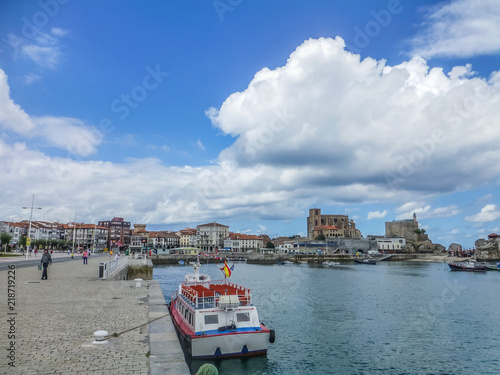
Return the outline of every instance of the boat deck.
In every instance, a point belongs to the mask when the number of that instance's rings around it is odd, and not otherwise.
[[[199,284],[182,284],[181,289],[181,294],[191,305],[197,309],[210,308],[218,306],[220,301],[221,296],[229,295],[238,296],[240,306],[244,306],[251,305],[251,290],[233,283],[224,283],[218,284],[212,283],[214,284],[209,284],[208,288]]]

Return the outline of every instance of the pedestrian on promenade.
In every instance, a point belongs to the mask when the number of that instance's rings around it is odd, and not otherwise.
[[[196,374],[197,375],[218,375],[218,371],[216,367],[214,365],[206,363],[207,364],[203,364],[198,370]]]
[[[118,260],[119,258],[119,253],[117,252],[114,258],[114,260]]]
[[[37,249],[36,248],[34,252],[35,256],[36,258],[37,253]]]
[[[88,253],[86,249],[83,253],[83,262],[84,266],[86,264],[88,264]]]
[[[42,277],[41,279],[44,280],[44,279],[47,280],[47,267],[52,264],[52,259],[50,254],[49,254],[47,249],[45,249],[40,262],[43,268]]]

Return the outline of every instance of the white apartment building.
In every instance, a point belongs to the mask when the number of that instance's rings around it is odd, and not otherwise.
[[[257,236],[253,235],[248,235],[236,233],[230,233],[228,237],[224,240],[224,248],[225,248],[233,252],[245,252],[251,250],[255,251],[259,249],[263,248],[263,239]]]
[[[201,250],[210,251],[215,251],[215,249],[222,249],[224,246],[224,240],[228,237],[229,233],[229,228],[230,227],[213,222],[208,224],[198,225],[196,228],[196,235],[198,246]]]
[[[406,239],[403,237],[379,237],[381,238],[376,238],[377,245],[377,249],[380,251],[385,252],[390,252],[402,250],[405,247],[406,243]]]
[[[283,242],[279,242],[275,244],[275,249],[276,253],[288,253],[294,251],[294,241],[287,241]]]

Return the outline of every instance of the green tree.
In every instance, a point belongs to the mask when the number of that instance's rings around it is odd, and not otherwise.
[[[10,242],[13,236],[6,232],[2,232],[0,235],[0,242],[2,246],[6,246],[4,248],[4,252],[6,252],[8,246],[7,246]]]
[[[317,240],[321,240],[322,241],[326,239],[325,235],[323,234],[319,234],[315,239]]]
[[[274,250],[275,246],[272,242],[269,241],[268,243],[267,241],[266,248],[273,248]]]

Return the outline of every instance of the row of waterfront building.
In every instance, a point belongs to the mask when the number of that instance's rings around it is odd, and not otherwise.
[[[171,249],[183,247],[191,247],[206,251],[229,249],[236,251],[256,250],[264,247],[264,241],[270,240],[266,235],[258,236],[229,232],[229,226],[213,223],[199,225],[195,228],[187,228],[177,231],[148,231],[145,224],[134,224],[133,229],[131,223],[119,217],[115,217],[110,221],[99,221],[98,224],[72,223],[65,224],[56,222],[36,221],[26,221],[16,222],[0,221],[0,233],[6,233],[10,235],[9,245],[14,248],[27,246],[26,239],[30,239],[27,244],[35,244],[41,248],[50,248],[60,244],[65,241],[68,247],[102,250],[106,248],[119,247],[137,249]]]
[[[160,250],[159,253],[169,253],[171,249],[188,248],[209,252],[222,251],[241,252],[262,250],[281,253],[323,251],[329,252],[344,251],[348,252],[374,250],[389,252],[403,250],[407,240],[422,241],[427,240],[427,235],[417,233],[418,225],[415,213],[413,219],[386,222],[386,236],[368,236],[364,238],[352,219],[345,215],[322,215],[320,208],[309,209],[309,217],[307,217],[307,237],[278,237],[272,239],[264,234],[258,236],[229,232],[229,226],[214,222],[199,225],[194,228],[187,228],[176,231],[149,231],[146,224],[132,224],[119,217],[115,217],[111,220],[101,220],[97,224],[77,223],[66,224],[41,221],[28,221],[14,222],[0,221],[0,233],[5,232],[11,236],[9,246],[16,247],[26,246],[26,238],[30,238],[30,242],[41,248],[53,248],[56,241],[65,241],[67,247],[101,250],[114,247],[122,247],[134,250]],[[273,243],[273,248],[269,249],[269,242]]]

